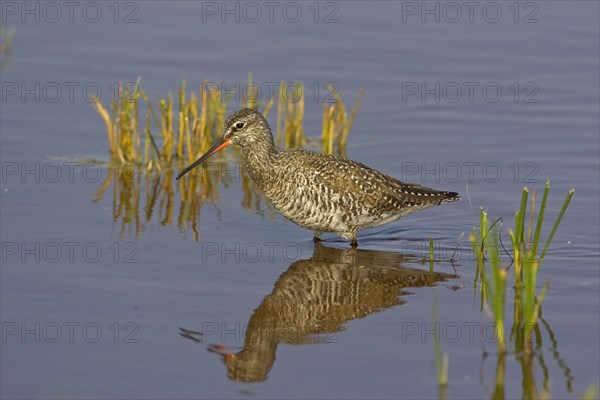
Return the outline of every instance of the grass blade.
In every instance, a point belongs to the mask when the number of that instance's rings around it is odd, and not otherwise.
[[[560,223],[565,212],[573,196],[575,189],[571,189],[568,193],[566,198],[561,209],[552,229],[550,234],[545,244],[542,252],[539,258],[539,262],[541,263],[554,236]]]

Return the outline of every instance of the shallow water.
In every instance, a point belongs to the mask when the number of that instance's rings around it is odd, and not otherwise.
[[[456,245],[460,233],[470,234],[479,206],[511,225],[523,185],[540,190],[547,179],[553,182],[547,212],[552,221],[570,187],[577,190],[539,274],[539,288],[550,277],[534,371],[538,391],[547,376],[553,398],[577,398],[599,377],[599,156],[599,6],[597,2],[521,2],[517,16],[513,2],[478,2],[471,21],[464,5],[459,19],[452,7],[436,2],[319,2],[316,24],[314,3],[282,3],[270,22],[267,8],[258,21],[244,3],[226,3],[240,13],[221,16],[221,2],[123,2],[117,16],[109,3],[92,3],[103,12],[98,22],[76,10],[70,23],[67,8],[56,23],[51,9],[39,4],[39,23],[34,11],[22,17],[22,2],[2,2],[2,28],[16,27],[12,52],[2,55],[1,152],[2,159],[1,224],[2,397],[187,398],[245,397],[430,398],[438,396],[433,333],[439,325],[440,347],[450,358],[448,397],[478,398],[491,396],[497,369],[496,344],[488,329],[491,318],[480,310],[479,290],[474,287],[475,265],[467,239]],[[151,98],[175,90],[183,78],[194,88],[205,79],[233,88],[245,85],[249,71],[267,94],[272,82],[299,80],[308,88],[305,125],[308,136],[319,136],[326,83],[334,82],[348,105],[353,103],[360,88],[367,90],[350,136],[347,155],[401,179],[461,193],[464,201],[425,211],[359,235],[360,249],[349,251],[347,242],[328,235],[325,250],[315,250],[310,233],[261,206],[244,207],[242,181],[237,172],[218,188],[218,200],[202,206],[196,226],[179,217],[180,193],[173,183],[173,214],[160,202],[148,207],[148,183],[141,178],[139,209],[120,209],[112,194],[136,194],[111,185],[99,201],[93,201],[109,172],[103,164],[72,160],[108,160],[105,127],[82,91],[101,90],[101,101],[108,103],[117,82],[133,82],[139,76]],[[521,397],[524,372],[515,354],[506,357],[505,397]],[[427,268],[429,237],[437,244],[435,270],[447,276],[424,284],[403,277],[421,276]],[[227,169],[237,171],[237,153],[229,151]],[[440,10],[438,22],[421,7]],[[231,109],[239,108],[242,99],[233,97]],[[296,23],[291,7],[303,12]]]

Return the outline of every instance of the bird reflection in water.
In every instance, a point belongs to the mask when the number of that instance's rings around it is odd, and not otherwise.
[[[243,349],[233,354],[225,345],[211,345],[207,350],[221,355],[227,368],[227,375],[232,380],[250,382],[265,381],[275,361],[277,346],[281,343],[294,345],[326,342],[332,333],[341,331],[346,322],[364,317],[405,302],[403,296],[410,293],[404,289],[415,287],[432,286],[438,282],[457,277],[452,275],[402,267],[402,263],[408,262],[406,256],[398,253],[353,249],[346,250],[330,248],[317,242],[312,258],[296,261],[278,278],[271,293],[266,296],[249,320],[245,333]],[[203,342],[202,333],[180,328],[180,336],[197,342]]]

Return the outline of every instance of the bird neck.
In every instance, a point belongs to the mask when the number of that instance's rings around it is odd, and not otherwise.
[[[259,184],[266,182],[272,175],[272,169],[274,157],[278,151],[274,145],[271,133],[247,145],[242,147],[242,154],[244,159],[244,163],[252,179]]]

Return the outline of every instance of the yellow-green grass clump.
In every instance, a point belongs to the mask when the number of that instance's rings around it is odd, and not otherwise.
[[[225,94],[213,85],[208,89],[209,82],[203,82],[198,95],[193,91],[187,92],[185,80],[179,88],[176,103],[172,94],[153,103],[141,87],[139,78],[135,84],[120,85],[117,98],[111,102],[110,107],[106,107],[96,98],[92,104],[106,124],[111,161],[141,165],[149,169],[157,168],[162,169],[172,167],[171,163],[176,159],[178,169],[184,164],[189,164],[208,149],[222,134],[224,120],[227,113],[230,96]],[[276,144],[285,148],[302,147],[306,145],[307,139],[303,125],[304,113],[304,88],[302,83],[296,82],[292,85],[297,91],[297,96],[288,96],[287,91],[290,85],[282,82],[276,98],[268,100],[262,111],[266,117],[276,101],[277,118],[275,129]],[[335,99],[335,104],[324,106],[322,135],[323,152],[331,154],[344,152],[349,132],[358,110],[363,93],[362,89],[353,110],[349,113],[337,92],[332,94]],[[249,95],[242,106],[257,109],[264,106],[258,102],[253,100],[256,96]],[[146,117],[140,118],[139,103],[144,102],[146,109]],[[159,134],[154,133],[157,129]]]
[[[515,228],[508,230],[512,246],[512,263],[514,274],[514,306],[511,338],[517,351],[531,351],[531,345],[526,339],[531,337],[532,331],[537,324],[539,311],[548,286],[547,281],[540,292],[536,294],[537,275],[547,251],[574,193],[574,189],[570,189],[540,253],[540,238],[543,225],[550,185],[547,181],[535,225],[534,224],[536,205],[536,191],[532,196],[528,224],[525,226],[529,189],[523,188],[520,207],[515,216]],[[502,220],[498,219],[490,227],[486,211],[480,209],[479,233],[474,226],[471,240],[477,260],[478,274],[481,278],[482,298],[487,298],[498,332],[498,352],[505,352],[504,322],[505,294],[507,274],[507,268],[500,266],[501,250],[505,250],[500,238]]]

